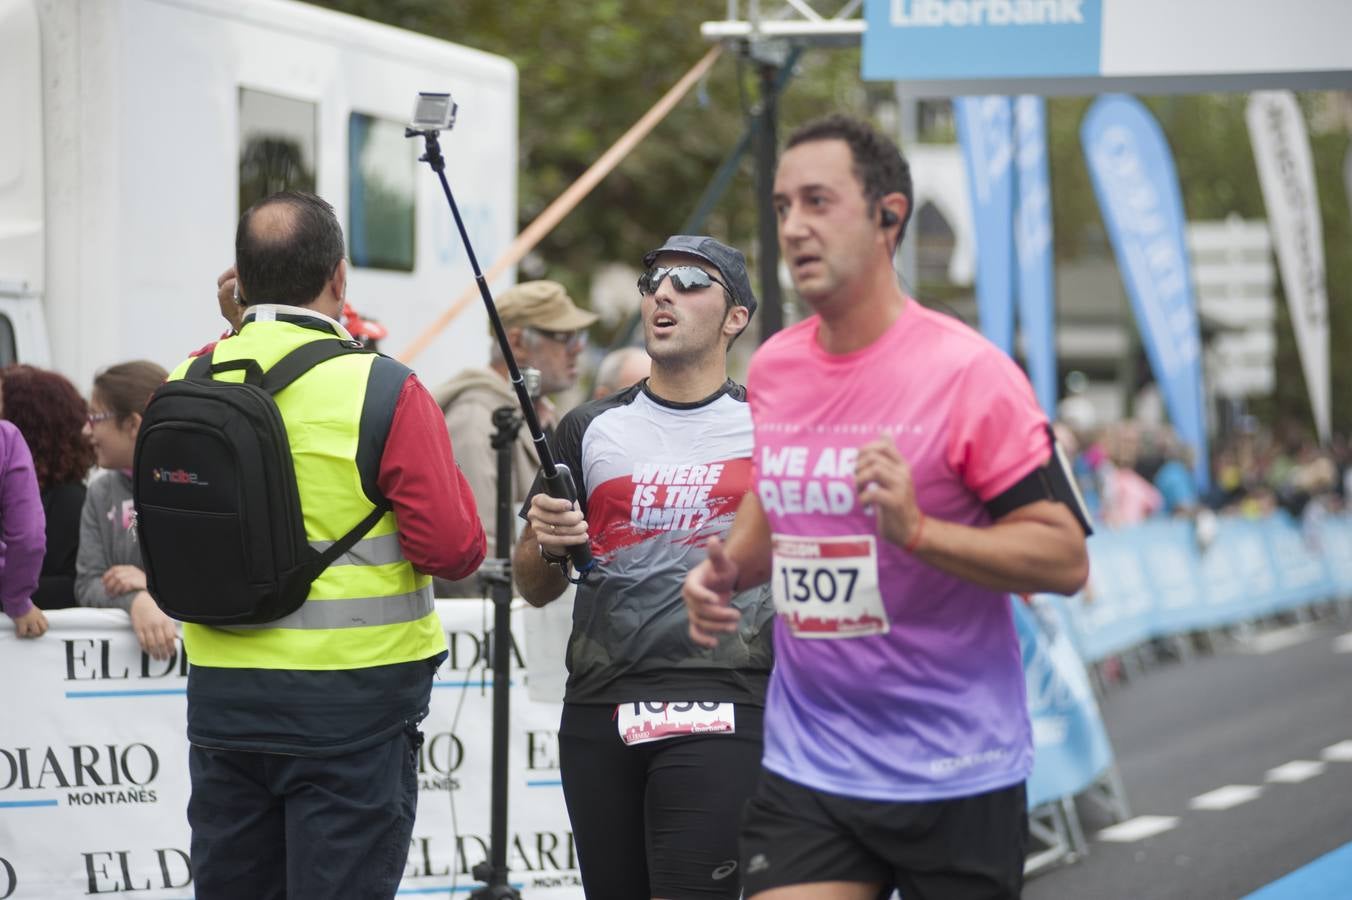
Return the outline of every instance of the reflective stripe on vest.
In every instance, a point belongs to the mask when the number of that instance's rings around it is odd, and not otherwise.
[[[435,611],[433,592],[430,583],[415,591],[400,595],[365,598],[350,598],[323,600],[310,599],[296,611],[281,619],[264,624],[235,626],[230,628],[251,630],[272,628],[293,629],[336,629],[388,625],[415,621]]]
[[[341,555],[333,562],[331,566],[374,566],[385,565],[403,561],[404,556],[396,533],[373,537],[366,537],[356,543],[348,552]],[[334,541],[310,541],[310,546],[318,552],[323,552],[333,545]]]

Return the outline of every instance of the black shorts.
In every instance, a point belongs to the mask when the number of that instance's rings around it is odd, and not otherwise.
[[[1007,900],[1020,897],[1028,838],[1025,784],[968,797],[924,802],[888,802],[849,798],[812,789],[763,770],[757,792],[748,805],[743,823],[740,856],[747,898],[776,887],[823,881],[871,882],[882,885],[879,897],[889,897],[894,887],[907,900]]]
[[[754,790],[760,770],[763,709],[736,704],[734,733],[686,736],[628,746],[619,738],[614,706],[564,704],[559,735],[561,777],[587,898],[638,898],[739,897],[738,828],[745,803]]]

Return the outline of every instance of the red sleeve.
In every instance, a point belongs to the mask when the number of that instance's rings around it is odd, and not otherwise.
[[[1046,431],[1047,420],[1037,403],[1028,380],[1016,363],[1003,353],[991,348],[967,365],[957,392],[949,434],[947,460],[950,467],[983,502],[996,497],[1050,458],[1051,446]]]
[[[221,342],[235,336],[235,332],[228,330],[222,334],[220,338],[189,354],[189,358],[194,358],[206,355],[212,353],[216,345]]]
[[[441,410],[416,376],[409,376],[401,389],[381,460],[377,485],[391,502],[399,526],[400,544],[405,557],[420,572],[455,581],[474,573],[486,555],[486,538],[469,485],[455,462]]]

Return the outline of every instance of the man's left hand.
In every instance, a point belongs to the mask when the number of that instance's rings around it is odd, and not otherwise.
[[[866,508],[872,508],[876,517],[879,531],[887,541],[899,547],[906,547],[921,526],[923,515],[917,503],[909,465],[889,437],[881,437],[859,448],[855,471],[856,491],[860,501]]]

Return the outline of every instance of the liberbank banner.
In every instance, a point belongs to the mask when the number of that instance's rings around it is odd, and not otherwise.
[[[1341,0],[1306,0],[1293,4],[1266,0],[912,0],[865,0],[862,68],[865,79],[902,81],[910,92],[921,96],[948,96],[990,93],[1079,94],[1124,90],[1155,93],[1253,89],[1258,87],[1331,88],[1352,86],[1352,61],[1345,49],[1345,36],[1352,32],[1352,4]],[[1218,40],[1217,29],[1223,24],[1224,37]]]
[[[1097,75],[1100,67],[1101,0],[875,0],[866,4],[867,30],[864,37],[863,76],[867,79],[906,79],[1031,77]]]

